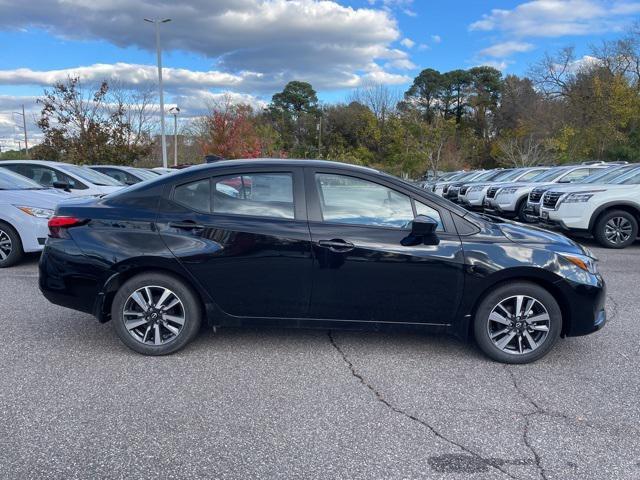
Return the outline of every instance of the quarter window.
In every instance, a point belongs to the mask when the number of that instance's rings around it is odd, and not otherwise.
[[[210,207],[211,198],[210,189],[210,181],[208,178],[177,186],[175,189],[173,198],[175,202],[194,210],[210,213]]]
[[[291,173],[255,173],[220,177],[214,178],[213,205],[213,212],[217,213],[291,219],[295,218],[293,192],[293,177]]]
[[[401,228],[407,227],[414,217],[410,197],[378,184],[349,176],[330,174],[316,174],[316,182],[320,198],[323,221],[335,223],[384,227]]]

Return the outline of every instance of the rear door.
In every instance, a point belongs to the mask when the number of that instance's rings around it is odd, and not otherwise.
[[[236,170],[209,176],[196,177],[171,187],[160,211],[158,221],[159,230],[168,247],[209,293],[220,308],[230,315],[245,317],[301,318],[307,317],[311,288],[311,271],[312,263],[310,237],[306,216],[302,170],[294,168],[268,169],[257,167],[250,170]]]
[[[311,317],[320,319],[441,324],[451,323],[457,310],[463,288],[463,254],[461,242],[448,211],[423,199],[419,200],[391,183],[376,178],[347,174],[343,171],[319,170],[308,168],[306,172],[306,190],[309,201],[309,223],[314,253],[313,288],[310,310]],[[428,215],[438,222],[437,241],[429,245],[404,246],[403,241],[410,233],[410,223],[416,215]]]

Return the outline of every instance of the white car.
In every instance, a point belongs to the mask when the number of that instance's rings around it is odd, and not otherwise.
[[[125,185],[132,185],[146,180],[157,179],[160,174],[159,172],[152,172],[145,169],[137,168],[129,166],[96,165],[89,165],[88,168],[110,177]]]
[[[466,208],[474,210],[483,210],[484,202],[487,190],[492,186],[505,182],[525,182],[529,180],[549,168],[547,167],[533,167],[531,168],[517,168],[505,170],[503,173],[495,178],[490,182],[475,181],[463,185],[460,189],[458,197],[459,202]]]
[[[571,165],[551,168],[530,179],[529,182],[520,182],[491,187],[487,191],[485,202],[485,212],[508,218],[515,218],[528,224],[538,219],[527,212],[527,202],[529,194],[534,188],[543,184],[570,183],[582,180],[598,170],[611,167],[604,165]]]
[[[484,170],[476,170],[472,171],[463,172],[461,175],[452,177],[445,181],[439,181],[432,185],[431,190],[434,193],[441,196],[445,196],[448,191],[449,186],[453,183],[458,182],[466,182],[471,181],[482,175],[487,171]]]
[[[544,193],[540,213],[541,221],[558,226],[567,231],[588,232],[605,248],[624,248],[632,244],[638,236],[638,225],[640,221],[640,165],[623,174],[604,184],[576,185],[571,188],[551,189]]]
[[[42,250],[48,234],[47,220],[53,215],[56,206],[62,201],[71,197],[67,194],[54,189],[48,189],[22,176],[5,169],[0,168],[0,268],[12,266],[21,260],[25,252],[37,252]]]
[[[97,172],[87,167],[58,162],[39,160],[8,160],[0,162],[0,166],[31,179],[42,186],[57,188],[65,191],[74,196],[98,196],[114,192],[124,187],[122,183],[106,175]]]

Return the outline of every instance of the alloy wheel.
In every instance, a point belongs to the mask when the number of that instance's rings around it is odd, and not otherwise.
[[[174,340],[181,333],[185,322],[185,310],[181,300],[173,291],[161,286],[144,286],[133,292],[124,303],[123,312],[123,320],[125,328],[134,339],[143,344],[159,346],[164,345]]]
[[[614,217],[609,219],[605,225],[605,236],[608,241],[616,245],[626,243],[630,238],[633,231],[633,227],[630,221],[624,217]]]
[[[551,320],[548,311],[540,301],[532,297],[524,295],[518,295],[504,299],[493,308],[488,318],[487,325],[489,337],[493,344],[502,351],[509,354],[520,355],[529,353],[540,347],[545,341],[549,333]]]
[[[12,249],[12,242],[10,237],[5,231],[0,229],[0,261],[3,261],[7,259],[11,253]]]

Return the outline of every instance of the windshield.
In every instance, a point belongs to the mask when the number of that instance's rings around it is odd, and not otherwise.
[[[0,168],[0,190],[25,190],[46,189],[43,186],[21,175],[12,172],[3,168]]]
[[[501,170],[497,171],[495,170],[491,170],[474,178],[474,181],[478,181],[493,180],[499,176],[500,174],[505,173]]]
[[[501,170],[500,174],[493,178],[494,181],[505,181],[512,180],[518,177],[518,175],[522,174],[522,170],[520,169],[510,169],[502,171]]]
[[[146,169],[136,168],[132,167],[130,170],[134,173],[140,177],[145,180],[154,179],[158,178],[158,174],[145,170]]]
[[[531,182],[537,183],[551,181],[564,172],[568,171],[566,168],[556,167],[538,174],[530,179]]]
[[[99,186],[122,186],[122,183],[106,175],[100,173],[87,167],[67,164],[65,164],[60,166],[60,168],[71,173],[76,175],[86,181]]]
[[[621,176],[626,174],[635,169],[638,168],[638,165],[631,166],[627,166],[608,169],[595,173],[584,179],[581,183],[587,184],[602,183],[609,183]]]
[[[537,176],[542,174],[543,173],[548,171],[547,167],[544,169],[537,169],[526,172],[525,174],[519,177],[516,176],[517,180],[521,182],[529,182]]]

